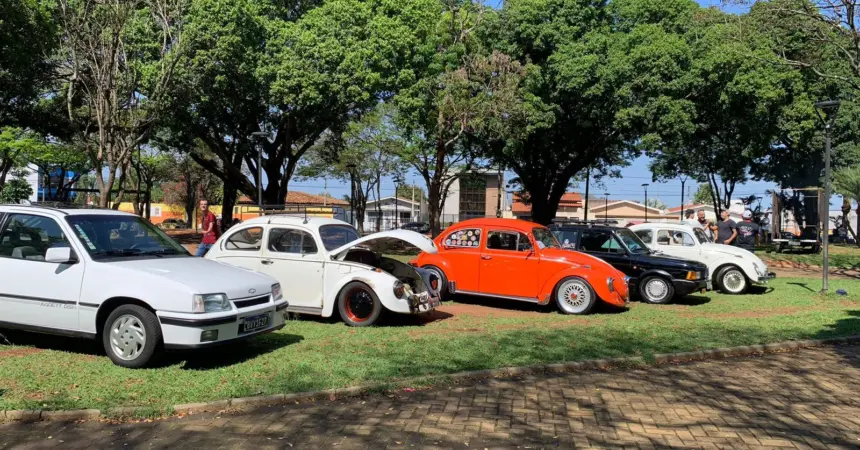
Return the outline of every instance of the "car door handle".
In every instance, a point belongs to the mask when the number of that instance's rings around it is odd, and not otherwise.
[[[274,263],[274,261],[270,260],[261,260],[262,264],[266,265],[270,265]]]
[[[493,256],[483,255],[482,254],[481,259],[486,260],[491,260]]]

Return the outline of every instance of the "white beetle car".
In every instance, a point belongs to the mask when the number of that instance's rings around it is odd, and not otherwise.
[[[185,249],[147,221],[135,215],[110,210],[66,209],[18,205],[0,205],[0,328],[13,328],[59,335],[101,339],[107,354],[116,365],[132,368],[144,366],[159,349],[189,349],[210,346],[276,330],[284,326],[287,303],[281,296],[276,280],[264,275],[190,256]]]
[[[336,309],[345,323],[352,326],[370,326],[378,320],[384,308],[392,312],[411,314],[428,312],[439,305],[439,278],[429,272],[381,255],[388,249],[407,243],[427,253],[435,253],[437,249],[432,240],[418,233],[406,230],[398,230],[376,233],[360,238],[355,228],[340,220],[316,217],[301,217],[282,215],[274,215],[250,219],[228,230],[207,253],[206,258],[258,271],[273,276],[284,288],[284,295],[289,303],[288,311],[330,317]]]
[[[669,223],[645,223],[629,227],[652,249],[668,255],[698,261],[706,264],[718,289],[728,294],[743,294],[751,284],[766,284],[768,280],[775,278],[775,274],[769,272],[766,264],[752,252],[733,246],[713,243],[707,236],[702,228],[685,224]]]

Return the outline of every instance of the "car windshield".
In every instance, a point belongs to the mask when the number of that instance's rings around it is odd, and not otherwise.
[[[162,257],[167,255],[190,256],[185,248],[145,220],[137,216],[114,215],[95,215],[77,215],[67,216],[66,220],[74,230],[74,234],[86,249],[93,259],[128,257]]]
[[[631,253],[638,254],[645,254],[650,252],[646,244],[634,233],[630,230],[625,228],[615,230],[618,237],[628,249]]]
[[[702,244],[714,242],[710,239],[709,239],[707,235],[702,228],[700,228],[696,227],[695,229],[694,227],[694,233],[699,242],[700,243]]]
[[[557,240],[550,230],[546,228],[534,228],[533,233],[535,240],[539,248],[559,248],[560,246]]]
[[[357,231],[352,226],[346,225],[325,225],[320,227],[319,232],[325,248],[329,251],[336,249],[358,239],[359,237]]]

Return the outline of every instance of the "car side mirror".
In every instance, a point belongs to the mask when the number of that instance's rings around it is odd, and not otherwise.
[[[78,262],[77,257],[73,253],[71,247],[56,247],[54,248],[49,248],[46,253],[45,260],[46,262],[62,264],[73,264]]]

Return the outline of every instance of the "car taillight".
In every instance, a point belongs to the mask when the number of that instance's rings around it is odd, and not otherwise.
[[[430,283],[431,288],[435,291],[436,290],[438,290],[439,286],[439,281],[437,277],[433,276],[431,276]]]

